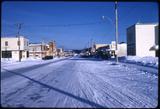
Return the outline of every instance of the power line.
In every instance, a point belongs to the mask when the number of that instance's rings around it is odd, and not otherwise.
[[[105,22],[103,21],[97,21],[99,22],[94,22],[82,23],[68,24],[57,24],[53,25],[55,24],[51,25],[44,25],[46,24],[42,25],[23,25],[24,29],[26,27],[65,27],[78,26],[84,26],[91,25],[102,24]],[[11,26],[10,24],[9,26]],[[5,24],[5,26],[6,26],[6,25]],[[13,26],[14,26],[14,25],[13,24]]]
[[[6,36],[14,36],[18,34],[16,33],[1,33],[1,37]]]
[[[72,24],[64,24],[50,25],[24,25],[27,27],[38,27],[36,26],[41,27],[64,27],[75,26],[79,26],[90,25],[101,24],[105,22],[100,21],[98,22],[82,23]]]

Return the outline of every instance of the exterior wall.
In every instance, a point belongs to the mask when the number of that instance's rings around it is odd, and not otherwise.
[[[116,50],[116,42],[114,41],[112,41],[110,45],[109,45],[111,50]]]
[[[1,38],[1,49],[2,51],[7,49],[8,50],[19,50],[18,42],[18,38],[14,37],[5,37]],[[20,37],[20,50],[28,50],[28,45],[27,47],[28,43],[27,45],[28,41],[28,40],[23,37]],[[5,41],[8,41],[8,45],[6,48],[5,45]]]
[[[43,44],[30,44],[29,47],[29,55],[30,57],[34,57],[35,58],[36,57],[41,58],[46,56],[46,53],[48,49],[47,45]]]
[[[127,44],[125,43],[121,43],[123,44],[118,44],[118,57],[127,56]]]
[[[12,51],[12,59],[17,60],[19,60],[19,51],[15,50],[17,51]]]
[[[56,56],[57,55],[56,46],[55,42],[49,42],[48,47],[49,48],[47,52],[47,55],[50,56]]]
[[[155,44],[158,45],[159,37],[158,38],[159,34],[159,29],[158,31],[159,26],[157,26],[159,25],[155,26]]]
[[[159,27],[158,24],[155,28],[155,45],[157,46],[158,45],[159,47]],[[159,49],[157,50],[155,50],[156,56],[157,57],[158,57],[158,53]]]
[[[155,56],[155,51],[150,51],[150,49],[155,43],[155,25],[136,25],[136,55],[141,57],[148,56]]]
[[[132,26],[127,29],[127,55],[136,55],[136,38],[135,34],[136,36],[135,25]]]
[[[27,58],[27,51],[22,51],[22,58]]]

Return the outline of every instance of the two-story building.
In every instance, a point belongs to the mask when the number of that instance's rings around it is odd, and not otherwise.
[[[47,54],[48,46],[44,43],[32,43],[30,44],[29,45],[29,57],[36,58],[42,58],[46,56]]]
[[[159,49],[158,48],[158,25],[156,22],[155,24],[149,23],[137,23],[127,28],[127,55],[134,55],[142,57],[147,56],[151,56],[155,57],[156,56],[156,52],[154,51]],[[152,48],[156,48],[155,49],[155,50],[152,50]]]
[[[1,37],[1,58],[4,58],[16,60],[23,59],[24,57],[24,59],[29,57],[29,50],[28,52],[29,48],[29,40],[26,38],[22,36],[18,37]],[[20,47],[19,45],[20,43]]]

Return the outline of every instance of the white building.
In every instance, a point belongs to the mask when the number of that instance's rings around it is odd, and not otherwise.
[[[118,57],[127,56],[127,44],[123,42],[122,42],[118,44],[117,45],[118,48],[117,53]],[[110,54],[113,56],[117,54],[115,54],[116,48],[116,42],[114,41],[112,41],[110,45]]]
[[[29,51],[28,53],[29,46],[28,48],[29,42],[29,40],[22,36],[20,36],[20,51],[19,48],[19,44],[18,37],[1,37],[1,58],[13,59],[14,60],[19,60],[20,57],[21,59],[29,57]]]
[[[122,42],[118,44],[118,57],[127,56],[127,44],[123,42]]]
[[[111,44],[94,44],[93,49],[94,47],[94,51],[91,52],[95,52],[97,49],[101,48],[105,49],[106,52],[110,52],[108,53],[112,56],[115,56],[116,54],[115,55],[116,48],[116,42],[114,41],[112,41]],[[127,44],[123,42],[121,44],[120,42],[117,46],[118,46],[118,52],[117,50],[118,57],[127,56]]]
[[[134,55],[142,57],[147,56],[154,56],[154,57],[156,56],[156,52],[150,49],[157,43],[158,46],[158,42],[155,41],[158,41],[158,29],[156,29],[156,26],[158,26],[158,24],[144,24],[138,23],[128,28],[127,29],[127,55]]]

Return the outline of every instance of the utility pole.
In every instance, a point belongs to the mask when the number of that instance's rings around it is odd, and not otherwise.
[[[89,46],[90,48],[89,40],[88,43],[88,55],[90,55],[89,50]]]
[[[117,1],[115,1],[115,23],[116,21],[115,25],[116,23],[115,28],[115,34],[116,38],[115,36],[116,42],[116,61],[118,64],[118,16],[117,5]]]
[[[93,39],[91,37],[91,53],[92,55],[93,45]]]
[[[19,35],[22,24],[23,23],[19,23],[18,25],[17,23],[18,29],[17,35],[18,39],[18,45],[19,57],[19,62],[21,62],[21,58],[20,45],[20,36]]]

